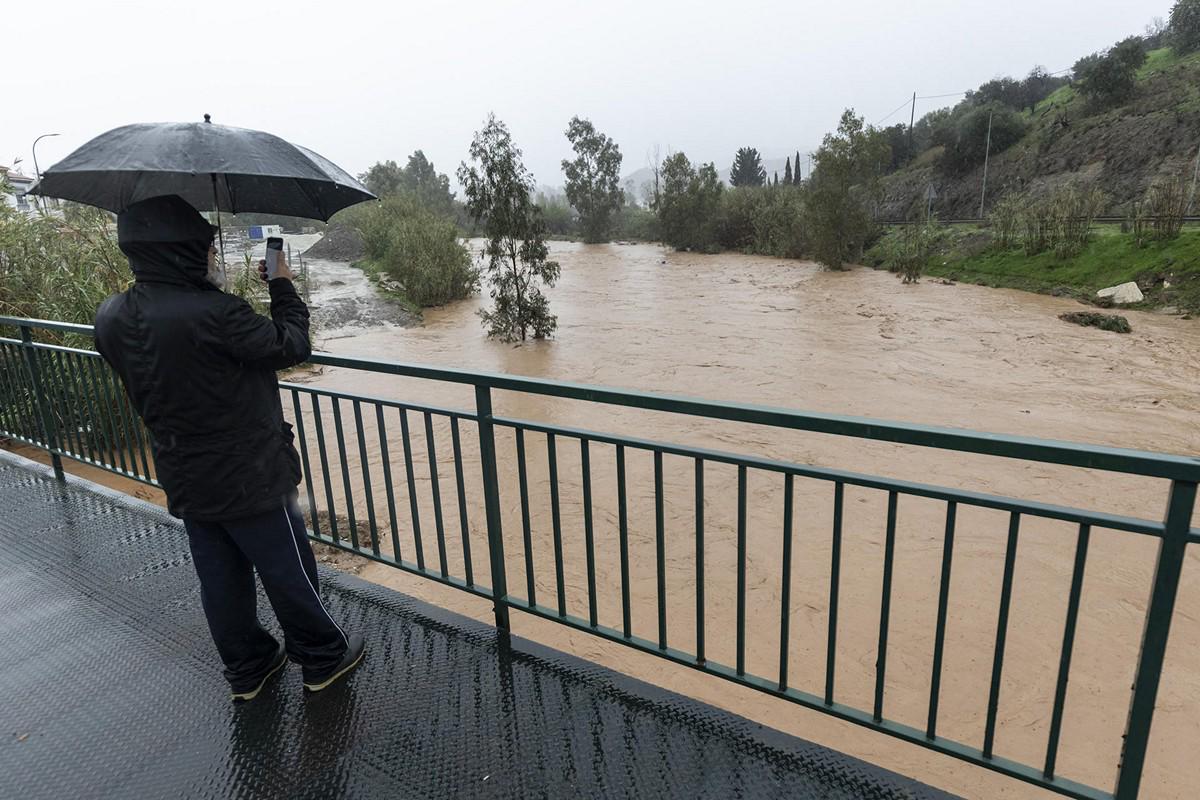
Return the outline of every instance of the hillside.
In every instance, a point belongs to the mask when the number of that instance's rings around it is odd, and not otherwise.
[[[1024,111],[1030,126],[1028,133],[1007,151],[992,155],[988,171],[987,208],[1009,192],[1029,192],[1036,195],[1062,184],[1076,181],[1102,189],[1110,199],[1109,213],[1126,214],[1130,201],[1141,198],[1152,181],[1159,177],[1192,176],[1200,140],[1200,52],[1182,59],[1166,48],[1153,51],[1140,71],[1136,92],[1128,103],[1106,111],[1093,112],[1071,86],[1064,86],[1040,103],[1032,113]],[[905,219],[932,183],[938,194],[933,210],[943,219],[972,218],[978,216],[983,174],[982,166],[960,176],[946,176],[936,167],[938,148],[930,149],[915,159],[912,164],[883,179],[885,198],[878,214],[887,219]]]

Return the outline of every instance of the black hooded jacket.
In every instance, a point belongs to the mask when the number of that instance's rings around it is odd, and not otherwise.
[[[290,425],[284,421],[275,371],[301,363],[310,355],[308,310],[287,278],[269,281],[271,319],[255,313],[246,301],[221,291],[207,281],[207,256],[213,229],[188,203],[175,196],[153,198],[133,205],[118,217],[118,240],[136,278],[133,287],[104,301],[96,312],[95,333],[97,349],[119,374],[133,403],[151,433],[157,479],[164,488],[172,515],[207,521],[236,519],[275,509],[300,481],[301,471]]]

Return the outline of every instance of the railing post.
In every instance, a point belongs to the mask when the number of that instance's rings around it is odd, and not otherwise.
[[[505,564],[499,496],[494,430],[490,387],[475,385],[477,420],[480,443],[480,451],[485,501],[489,556],[496,627],[506,634],[510,629]]]
[[[20,329],[23,355],[29,372],[32,390],[42,437],[51,455],[51,461],[55,476],[59,481],[66,481],[61,458],[54,450],[58,449],[57,436],[52,435],[52,430],[56,431],[58,426],[52,426],[42,383],[40,370],[33,346],[31,327],[21,324]]]
[[[1121,757],[1114,796],[1116,800],[1133,800],[1138,796],[1172,617],[1184,559],[1197,491],[1197,483],[1176,480],[1172,484],[1147,612]]]

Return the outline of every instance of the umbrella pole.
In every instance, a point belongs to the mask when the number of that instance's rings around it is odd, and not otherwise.
[[[225,283],[226,288],[228,288],[228,279],[225,261],[225,250],[219,204],[217,181],[217,177],[215,173],[211,173],[214,199],[214,206],[216,213],[219,243],[219,261],[222,277]]]

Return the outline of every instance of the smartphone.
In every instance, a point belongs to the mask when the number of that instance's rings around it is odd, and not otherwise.
[[[268,280],[275,279],[278,275],[278,269],[281,258],[282,260],[283,239],[279,237],[271,237],[267,239],[265,258],[267,274]]]

